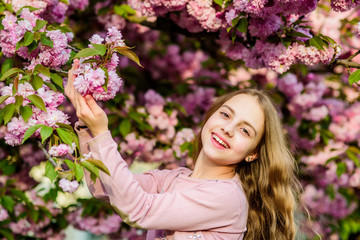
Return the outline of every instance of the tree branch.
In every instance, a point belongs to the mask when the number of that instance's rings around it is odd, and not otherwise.
[[[347,67],[356,68],[360,69],[360,64],[358,63],[352,62],[348,60],[338,59],[334,61],[334,64],[337,65],[341,65]]]

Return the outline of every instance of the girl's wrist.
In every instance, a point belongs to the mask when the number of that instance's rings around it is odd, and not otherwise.
[[[109,131],[108,128],[106,129],[95,131],[91,131],[91,128],[90,130],[94,138],[95,137],[99,135]]]

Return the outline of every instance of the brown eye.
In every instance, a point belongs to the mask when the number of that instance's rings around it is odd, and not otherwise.
[[[248,130],[244,128],[241,128],[241,131],[248,135],[249,137],[250,135],[250,134]]]
[[[230,116],[225,112],[221,112],[219,113],[225,117],[225,118],[229,118]]]

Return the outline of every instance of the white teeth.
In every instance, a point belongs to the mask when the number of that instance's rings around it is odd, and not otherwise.
[[[219,143],[226,148],[229,148],[229,146],[217,136],[214,134],[212,135],[215,140]]]

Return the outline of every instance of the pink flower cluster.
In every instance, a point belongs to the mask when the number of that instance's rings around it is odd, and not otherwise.
[[[37,124],[43,124],[50,127],[56,127],[56,122],[62,123],[69,124],[68,117],[65,113],[56,108],[62,103],[65,98],[62,93],[55,92],[45,85],[36,91],[32,87],[28,82],[18,84],[18,91],[13,95],[12,93],[13,83],[8,86],[3,86],[0,90],[0,95],[4,96],[7,95],[11,95],[5,102],[5,104],[15,103],[15,96],[21,96],[24,98],[23,102],[23,106],[29,105],[30,100],[26,98],[30,95],[35,94],[42,98],[45,104],[46,112],[39,109],[34,105],[30,105],[33,113],[26,123],[21,116],[17,117],[13,117],[7,125],[7,132],[5,136],[6,143],[13,146],[20,145],[23,139],[25,133],[28,128]],[[50,79],[42,75],[44,81],[50,81]],[[39,136],[40,128],[36,133],[37,136]]]
[[[325,193],[323,189],[317,189],[312,185],[307,185],[305,188],[304,194],[302,195],[302,199],[306,204],[313,216],[320,216],[326,214],[333,216],[339,219],[343,218],[348,215],[356,209],[356,205],[352,204],[353,205],[348,206],[345,198],[339,194],[336,194],[333,200]]]
[[[69,179],[63,178],[61,179],[60,179],[59,183],[59,187],[61,187],[64,192],[67,192],[72,193],[78,189],[79,185],[79,183],[75,180],[71,181],[67,180]]]
[[[359,5],[360,3],[360,1],[356,0],[331,0],[331,6],[334,11],[343,12],[350,10],[350,9],[355,7]]]
[[[189,128],[183,128],[183,129],[177,132],[175,138],[173,142],[172,149],[174,150],[176,157],[181,158],[181,157],[185,157],[188,155],[188,151],[186,151],[182,152],[180,148],[182,144],[183,144],[186,142],[192,142],[195,136],[195,134],[193,130]]]
[[[49,149],[48,153],[52,156],[57,157],[61,157],[65,156],[69,154],[72,154],[74,150],[74,146],[70,146],[66,144],[60,144],[56,146],[53,146]]]
[[[118,64],[119,60],[118,56],[114,53],[113,53],[110,60],[105,64],[108,74],[108,79],[107,88],[106,92],[103,86],[106,80],[106,73],[98,64],[94,63],[84,63],[88,58],[81,58],[79,67],[75,73],[77,75],[74,81],[74,85],[75,89],[79,91],[83,96],[88,95],[92,95],[96,100],[100,100],[105,101],[114,98],[116,94],[120,89],[122,85],[122,81],[116,72],[116,68]],[[112,48],[117,47],[121,47],[125,46],[122,36],[121,32],[114,27],[109,28],[105,39],[96,34],[90,38],[90,42],[96,44],[100,44],[104,43]]]
[[[0,208],[0,222],[6,220],[9,216],[7,210],[5,210],[1,205]]]
[[[142,1],[138,0],[128,0],[128,4],[134,9],[139,12],[142,16],[148,16],[163,15],[170,11],[178,11],[184,8],[189,0],[177,0],[173,1],[151,0],[146,0]]]
[[[16,12],[22,8],[22,7],[29,6],[39,9],[34,12],[40,16],[44,19],[50,22],[62,23],[65,19],[71,12],[70,10],[76,10],[74,9],[84,10],[89,4],[89,0],[69,0],[69,4],[65,4],[65,3],[59,0],[8,0],[10,3],[14,11]]]
[[[335,139],[342,141],[346,143],[349,143],[353,141],[357,141],[360,137],[360,105],[358,102],[345,108],[341,111],[332,114],[332,118],[333,120],[328,129],[335,135]]]
[[[101,211],[100,216],[96,217],[90,216],[82,216],[82,209],[80,208],[73,212],[72,212],[66,216],[69,223],[73,225],[76,229],[87,231],[93,234],[98,235],[116,233],[120,230],[121,223],[122,221],[118,214],[114,214],[110,215],[106,215]]]
[[[192,0],[194,1],[189,1],[187,5],[187,11],[189,15],[195,17],[193,18],[197,19],[203,29],[210,31],[216,31],[220,29],[224,25],[224,21],[222,19],[218,18],[216,12],[215,8],[212,7],[213,1],[211,0]]]
[[[22,47],[15,52],[17,42],[19,42],[26,32],[34,32],[34,28],[36,25],[36,20],[41,18],[33,12],[30,12],[28,8],[22,10],[19,20],[14,15],[10,14],[6,15],[2,22],[4,29],[0,31],[0,46],[6,57],[12,57],[15,53],[32,63],[28,67],[28,69],[33,69],[37,64],[41,64],[47,67],[57,68],[65,64],[69,59],[71,50],[67,48],[69,43],[72,39],[72,35],[63,33],[59,30],[48,31],[43,28],[40,32],[46,32],[46,36],[53,42],[53,48],[52,48],[41,43],[39,43],[37,49],[33,50],[30,55],[28,52],[28,47]]]
[[[234,60],[243,60],[248,68],[258,68],[267,67],[279,73],[283,73],[289,70],[290,66],[296,63],[303,63],[307,65],[315,65],[319,63],[329,64],[331,60],[335,57],[334,54],[337,54],[331,46],[323,50],[319,50],[313,46],[308,47],[295,43],[287,48],[281,43],[278,44],[257,40],[255,45],[251,50],[239,43],[232,45],[224,46],[227,56]]]
[[[236,11],[241,12],[246,12],[252,16],[256,16],[264,18],[268,17],[270,15],[277,14],[281,13],[284,17],[292,14],[301,15],[305,15],[309,13],[315,9],[317,4],[317,0],[277,0],[272,2],[272,4],[266,4],[269,2],[266,0],[256,0],[252,1],[242,0],[234,0],[233,7]]]
[[[207,111],[211,104],[215,96],[215,89],[213,88],[208,88],[195,86],[191,86],[191,91],[186,95],[177,97],[174,99],[182,105],[186,111],[186,115],[192,116],[193,121],[196,123],[200,123],[202,119],[204,113]]]
[[[21,215],[25,213],[25,217],[23,217],[14,222],[10,222],[8,226],[12,231],[15,236],[19,235],[23,236],[27,236],[35,238],[47,239],[56,240],[60,240],[64,238],[64,231],[59,231],[55,232],[53,228],[49,227],[52,223],[48,216],[42,215],[39,216],[39,220],[35,223],[27,214],[27,207],[20,203],[19,203],[14,206],[14,213],[15,217],[19,217]],[[55,218],[61,213],[60,209],[54,207],[54,203],[52,201],[44,202],[42,198],[37,195],[33,189],[28,195],[30,197],[30,201],[34,206],[35,211],[38,211],[40,207],[47,209],[51,215]]]
[[[144,95],[146,103],[145,106],[150,115],[147,121],[154,129],[160,129],[160,134],[156,137],[162,142],[167,142],[175,136],[175,127],[178,123],[177,114],[178,112],[175,110],[172,111],[170,115],[164,112],[164,108],[165,102],[161,95],[160,95],[153,90],[148,90]]]
[[[154,78],[169,78],[180,81],[186,81],[197,76],[201,73],[202,68],[201,63],[209,58],[201,51],[186,51],[182,53],[180,47],[177,45],[169,45],[167,48],[167,53],[163,56],[158,56],[154,58],[152,65],[152,73]]]

